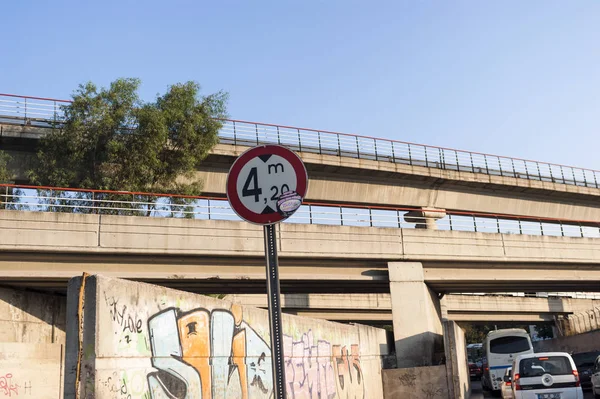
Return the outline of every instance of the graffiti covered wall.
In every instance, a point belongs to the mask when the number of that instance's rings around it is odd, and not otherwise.
[[[271,398],[273,389],[268,313],[264,310],[241,306],[229,302],[150,285],[96,276],[86,278],[84,294],[80,295],[81,279],[74,279],[69,286],[65,394],[65,398],[73,398],[78,388],[82,398],[147,399],[190,399]],[[382,398],[381,357],[387,353],[385,331],[371,327],[342,324],[284,315],[284,348],[287,398],[328,398]],[[78,308],[85,307],[82,320],[83,331],[78,328]],[[82,339],[80,348],[78,339],[80,331]]]

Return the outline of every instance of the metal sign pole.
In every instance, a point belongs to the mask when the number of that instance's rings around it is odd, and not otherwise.
[[[267,277],[268,302],[270,326],[271,345],[272,367],[274,387],[274,399],[285,399],[286,395],[285,388],[286,387],[284,369],[284,362],[282,324],[278,262],[276,235],[276,225],[272,224],[264,226],[264,235],[267,267],[266,271]]]

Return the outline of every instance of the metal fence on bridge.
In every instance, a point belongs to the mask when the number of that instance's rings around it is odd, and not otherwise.
[[[501,215],[469,212],[429,210],[423,215],[418,213],[419,209],[410,208],[379,206],[360,206],[311,202],[306,202],[286,223],[292,223],[389,228],[426,228],[428,219],[434,219],[439,230],[465,231],[491,233],[578,237],[600,238],[600,222],[550,219],[511,215]],[[25,186],[2,184],[0,188],[0,209],[40,212],[52,212],[133,216],[185,218],[204,220],[240,220],[224,198],[214,197],[114,191]]]
[[[489,175],[558,183],[587,187],[599,188],[600,171],[562,165],[453,149],[386,139],[304,128],[236,120],[223,120],[223,126],[219,133],[220,141],[227,144],[249,145],[268,144],[281,144],[298,151],[395,163],[463,172],[481,173]],[[62,106],[67,105],[70,101],[38,97],[32,97],[7,94],[0,94],[0,122],[22,124],[43,127],[59,125],[63,117]]]

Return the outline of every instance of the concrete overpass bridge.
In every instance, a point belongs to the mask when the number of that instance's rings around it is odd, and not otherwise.
[[[600,300],[559,297],[524,297],[501,295],[471,295],[449,294],[441,298],[441,312],[444,319],[462,322],[554,322],[556,317],[565,317],[571,314],[587,311],[600,305]],[[391,325],[393,321],[391,296],[387,292],[378,294],[286,294],[282,296],[283,310],[286,313],[309,317],[345,322],[365,323],[373,325]],[[232,294],[225,296],[227,300],[255,307],[267,308],[266,296],[259,294]]]
[[[282,293],[287,294],[380,294],[378,308],[371,311],[374,323],[389,320],[390,306],[399,365],[431,364],[442,339],[443,294],[464,292],[551,291],[600,291],[600,240],[591,238],[397,228],[385,228],[284,223],[278,226],[279,234],[278,248],[281,258]],[[186,219],[76,213],[0,210],[0,281],[3,285],[56,292],[64,291],[69,278],[86,272],[145,281],[196,292],[229,294],[240,293],[264,293],[265,287],[262,228],[238,221]],[[464,310],[454,314],[446,308],[446,317],[475,318],[486,311],[469,310],[464,303]],[[558,307],[527,312],[527,317],[543,319],[560,312]],[[525,317],[523,312],[513,312],[512,317]]]
[[[26,193],[16,195],[14,187],[7,186],[3,199],[5,211],[0,211],[0,279],[4,284],[53,291],[64,291],[67,279],[84,271],[151,282],[185,290],[228,294],[265,292],[262,230],[237,221],[223,204],[225,175],[233,159],[252,144],[277,142],[297,150],[307,165],[311,179],[308,203],[299,219],[279,226],[282,290],[285,294],[344,293],[389,295],[397,352],[403,354],[401,365],[427,364],[441,335],[441,295],[462,292],[553,291],[600,291],[598,224],[600,214],[598,172],[564,166],[344,134],[239,121],[224,121],[220,143],[198,173],[204,178],[207,197],[196,198],[208,212],[193,212],[194,220],[170,218],[110,215],[116,213],[136,214],[136,193],[111,193],[110,206],[99,206],[94,191],[82,198],[52,196],[58,190],[46,189],[42,197],[36,188],[19,187]],[[57,113],[54,120],[10,114],[0,118],[0,144],[22,162],[34,149],[37,138],[48,132],[51,122],[61,123]],[[416,347],[425,347],[425,354],[405,355]],[[31,99],[41,108],[46,99]],[[538,318],[553,312],[538,311]],[[64,213],[68,209],[78,208],[75,213]],[[17,108],[25,101],[16,98]]]
[[[462,211],[584,221],[600,221],[600,172],[581,168],[397,141],[311,129],[225,119],[220,135],[220,142],[198,172],[204,178],[206,195],[224,197],[225,178],[232,161],[249,146],[266,143],[279,143],[299,152],[307,166],[310,178],[307,200],[319,202],[405,207],[414,208],[416,215],[431,208],[443,211],[438,213]],[[34,151],[37,139],[47,133],[51,126],[60,126],[61,114],[60,105],[68,101],[0,94],[0,146],[15,156],[15,170],[21,170],[28,156]],[[21,183],[26,183],[21,172]]]

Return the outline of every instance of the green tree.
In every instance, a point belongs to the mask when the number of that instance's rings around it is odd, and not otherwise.
[[[107,88],[98,89],[93,83],[81,84],[73,95],[73,102],[63,107],[65,122],[41,140],[35,167],[29,171],[29,178],[35,184],[50,186],[86,188],[92,189],[198,195],[203,183],[195,177],[195,170],[218,141],[218,132],[222,125],[220,119],[226,117],[227,93],[219,92],[206,96],[199,96],[200,86],[194,82],[175,84],[153,102],[144,102],[138,97],[139,79],[118,79]],[[181,210],[187,202],[177,198],[171,198],[167,205]],[[102,194],[99,199],[132,201],[132,196],[123,196],[116,199]],[[88,194],[69,194],[72,200],[75,195],[79,206]],[[67,207],[66,211],[83,211],[77,207]],[[148,198],[137,198],[142,201],[151,202]],[[147,209],[154,209],[156,203]]]

